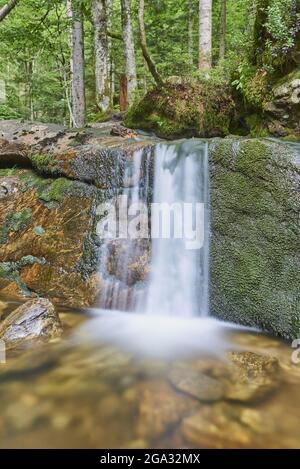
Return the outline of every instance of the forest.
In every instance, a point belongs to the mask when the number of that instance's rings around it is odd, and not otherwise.
[[[1,86],[0,119],[19,118],[81,127],[88,123],[106,120],[114,113],[124,112],[131,106],[136,106],[140,99],[156,86],[163,90],[181,81],[194,86],[193,90],[188,89],[187,94],[197,108],[197,94],[208,94],[211,102],[214,89],[224,97],[225,103],[215,105],[227,108],[234,104],[236,125],[233,133],[269,133],[287,135],[298,133],[293,117],[286,123],[274,108],[274,89],[283,77],[295,78],[299,64],[300,5],[298,0],[191,0],[153,0],[149,1],[119,0],[20,0],[2,3],[0,35],[0,80]],[[147,121],[146,125],[166,136],[178,133],[176,123],[176,100],[182,98],[174,90],[173,103],[169,104],[171,117],[176,129],[170,129],[158,110],[155,123]],[[194,110],[190,109],[186,117],[188,129],[194,126]],[[223,122],[213,133],[229,133],[228,127]],[[151,97],[152,106],[161,104]],[[265,116],[269,116],[269,125],[265,126]],[[135,120],[129,116],[128,124]],[[224,109],[225,114],[231,113],[229,109]]]

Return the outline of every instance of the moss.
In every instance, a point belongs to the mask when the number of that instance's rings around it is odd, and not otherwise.
[[[33,156],[32,154],[31,161],[33,166],[38,172],[43,173],[47,170],[48,167],[51,163],[52,158],[48,155],[42,154],[34,154]]]
[[[17,285],[21,293],[25,296],[31,296],[31,291],[27,287],[20,277],[20,272],[19,274],[20,269],[28,265],[32,265],[36,263],[41,264],[45,264],[45,259],[41,259],[30,255],[22,257],[19,261],[13,262],[0,262],[0,278],[8,279],[9,280],[14,281]]]
[[[65,198],[68,193],[69,190],[72,183],[71,181],[65,178],[60,178],[55,180],[49,184],[47,188],[42,190],[38,192],[38,198],[47,203],[56,202],[60,202]]]
[[[295,154],[285,145],[262,139],[227,139],[213,143],[210,147],[212,226],[213,237],[211,245],[211,312],[221,318],[264,329],[289,339],[297,336],[300,329],[298,290],[298,274],[300,266],[298,247],[299,228],[298,224],[299,210],[297,198],[299,170],[293,163]]]
[[[17,232],[24,229],[25,228],[31,223],[32,219],[32,213],[31,209],[27,208],[23,210],[23,211],[12,214],[9,218],[8,222],[7,222],[9,226],[9,230],[16,232]]]
[[[145,97],[140,101],[135,103],[129,110],[125,118],[125,124],[129,127],[142,129],[155,132],[158,136],[168,138],[199,136],[203,137],[216,136],[223,136],[229,133],[230,124],[233,118],[234,110],[234,102],[231,96],[231,91],[229,87],[225,85],[216,85],[207,81],[195,81],[192,83],[168,83],[164,88],[157,88],[147,93]]]

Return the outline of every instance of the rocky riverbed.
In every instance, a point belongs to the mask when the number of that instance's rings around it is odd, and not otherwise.
[[[95,345],[83,339],[74,341],[72,331],[91,321],[89,315],[84,311],[58,308],[60,319],[65,331],[63,336],[51,338],[50,343],[37,342],[34,348],[7,351],[6,364],[0,364],[0,435],[1,447],[40,447],[45,448],[62,447],[175,448],[260,448],[267,447],[300,448],[298,392],[300,373],[300,366],[291,362],[291,355],[293,350],[288,343],[258,333],[232,330],[228,332],[229,348],[227,352],[214,357],[197,354],[188,358],[169,359],[140,357],[121,348],[99,342]],[[1,302],[3,316],[9,317],[9,312],[19,306],[13,301],[7,299]]]

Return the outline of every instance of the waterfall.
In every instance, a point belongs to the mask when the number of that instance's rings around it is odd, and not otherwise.
[[[135,309],[138,291],[134,286],[135,282],[131,270],[132,266],[136,264],[138,259],[145,252],[145,244],[142,239],[131,239],[127,237],[127,232],[123,234],[120,226],[120,222],[123,217],[127,216],[128,207],[140,204],[147,206],[149,189],[150,169],[150,161],[152,153],[152,148],[137,149],[129,156],[124,170],[123,181],[123,187],[119,189],[116,197],[110,201],[111,205],[115,206],[115,212],[117,216],[117,231],[115,237],[102,240],[99,259],[99,273],[101,280],[101,291],[98,300],[98,305],[100,308],[126,311]],[[102,221],[103,227],[108,221],[104,217]],[[120,205],[127,205],[122,209]],[[123,214],[119,213],[124,209]]]
[[[158,238],[152,240],[152,252],[151,271],[146,303],[146,313],[150,314],[185,317],[194,316],[207,316],[209,309],[209,185],[208,162],[208,145],[202,140],[191,140],[169,144],[161,144],[156,147],[155,160],[154,195],[153,200],[154,204],[165,204],[169,207],[174,207],[169,239],[164,239],[162,229]],[[191,207],[193,218],[193,225],[195,229],[195,217],[202,215],[199,228],[202,232],[202,248],[189,249],[190,233],[190,219],[184,211],[184,207]],[[196,204],[200,204],[203,211],[198,213],[196,209]],[[181,230],[178,231],[178,225],[182,220]],[[154,221],[152,211],[152,225]],[[181,219],[174,214],[181,215]],[[180,232],[182,236],[179,240]]]

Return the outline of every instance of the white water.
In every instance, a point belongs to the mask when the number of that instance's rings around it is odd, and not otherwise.
[[[125,284],[128,267],[128,257],[117,259],[123,274],[122,280],[118,280],[108,275],[108,285],[104,292],[103,308],[91,310],[93,318],[78,331],[74,338],[78,340],[112,345],[139,356],[146,356],[173,359],[177,357],[187,358],[191,356],[208,355],[224,356],[225,350],[234,348],[230,339],[230,332],[236,329],[246,329],[233,324],[221,322],[209,316],[209,185],[207,144],[199,140],[190,140],[176,143],[157,145],[155,160],[154,203],[190,202],[204,203],[204,243],[202,249],[192,250],[186,249],[186,238],[178,239],[174,236],[169,239],[152,239],[152,251],[151,272],[146,294],[142,296],[135,309],[132,301],[128,301],[129,289]],[[135,201],[140,199],[140,184],[135,176],[134,183],[128,192]],[[140,174],[139,164],[141,160],[136,157],[134,174]],[[136,248],[128,240],[127,255]],[[124,313],[126,309],[135,313]],[[173,224],[173,236],[175,228]]]
[[[208,154],[207,143],[195,140],[191,140],[167,145],[157,145],[155,157],[154,203],[180,204],[183,213],[184,204],[189,203],[195,220],[196,203],[204,204],[204,217],[200,227],[203,231],[203,247],[195,249],[188,249],[188,217],[182,217],[183,227],[181,240],[176,238],[176,221],[174,217],[171,232],[171,239],[152,239],[152,253],[151,272],[146,305],[146,314],[174,316],[180,317],[201,316],[207,316],[209,311],[209,191]]]

